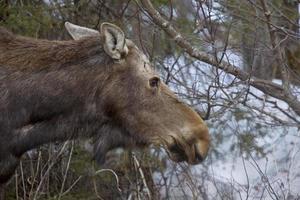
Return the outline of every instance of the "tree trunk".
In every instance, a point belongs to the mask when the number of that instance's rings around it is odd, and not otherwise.
[[[0,185],[0,200],[5,200],[5,185]]]

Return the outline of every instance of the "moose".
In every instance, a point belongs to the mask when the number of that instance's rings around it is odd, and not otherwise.
[[[65,26],[74,40],[62,41],[52,41],[18,36],[3,28],[0,28],[0,189],[11,178],[22,156],[25,152],[47,143],[82,138],[88,138],[97,137],[96,150],[96,158],[103,162],[108,151],[118,147],[145,147],[151,145],[164,147],[172,161],[179,162],[185,161],[191,164],[198,164],[206,157],[210,143],[210,139],[207,126],[195,111],[177,98],[175,94],[162,82],[146,57],[131,40],[125,38],[124,32],[117,26],[108,22],[102,23],[99,31],[79,26],[66,22]]]

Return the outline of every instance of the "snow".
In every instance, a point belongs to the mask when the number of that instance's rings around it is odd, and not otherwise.
[[[209,158],[201,165],[190,167],[192,177],[199,181],[198,185],[205,187],[210,199],[222,199],[218,194],[219,190],[232,190],[236,199],[246,199],[248,193],[250,199],[271,199],[276,198],[272,192],[272,188],[279,199],[300,195],[300,132],[289,116],[279,110],[278,108],[285,110],[291,116],[300,121],[300,119],[289,107],[285,102],[269,96],[254,87],[241,84],[235,84],[237,80],[232,76],[220,71],[216,72],[214,68],[202,62],[196,61],[187,65],[184,60],[180,58],[173,68],[175,76],[171,78],[169,85],[180,96],[188,103],[196,107],[200,110],[207,110],[206,106],[194,100],[187,99],[184,94],[188,94],[194,97],[202,97],[206,95],[209,87],[211,89],[211,93],[215,92],[215,97],[212,103],[227,104],[226,99],[232,101],[233,105],[224,112],[219,113],[218,118],[207,121],[211,134],[214,151],[218,152],[219,156],[214,155],[211,151]],[[237,147],[232,151],[232,146],[238,146],[240,141],[239,137],[244,134],[246,135],[253,132],[255,136],[254,141],[256,145],[262,149],[264,155],[256,154],[254,149],[248,152]],[[183,181],[173,176],[168,181],[172,183],[173,192],[174,198],[179,197],[184,195],[182,191],[177,189],[177,185]],[[240,64],[242,62],[239,55],[229,51],[227,55],[229,61]],[[174,165],[169,162],[169,167],[164,174],[167,178],[174,170]],[[247,107],[240,103],[246,95],[248,91],[261,99],[248,94]],[[186,186],[184,192],[192,199],[193,197],[193,192],[190,187]],[[164,63],[170,68],[175,61],[175,59],[170,58]],[[291,126],[283,126],[274,120],[275,117],[290,125]],[[223,110],[221,106],[217,106],[213,108],[212,113],[216,113]],[[219,83],[216,85],[215,77],[217,72],[219,76]],[[282,80],[274,79],[273,82],[280,85]],[[218,142],[218,134],[223,137],[223,142]],[[160,180],[161,175],[155,174],[155,180]],[[295,91],[300,91],[300,88],[292,85]],[[239,112],[243,113],[242,118],[235,115]],[[271,114],[269,116],[261,113],[263,112]],[[206,174],[205,179],[203,183],[203,174]],[[249,184],[249,192],[246,191]],[[254,112],[252,108],[257,108]]]

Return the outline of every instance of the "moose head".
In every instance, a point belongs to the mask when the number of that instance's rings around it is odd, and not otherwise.
[[[102,112],[113,128],[102,134],[102,140],[98,148],[107,150],[114,147],[131,145],[136,146],[143,146],[152,144],[164,147],[168,153],[171,159],[177,162],[186,161],[191,164],[196,164],[202,161],[206,156],[209,148],[210,140],[207,126],[196,112],[183,102],[179,100],[176,96],[160,78],[154,70],[146,56],[142,53],[132,41],[125,38],[125,35],[121,29],[115,25],[108,23],[103,23],[99,31],[79,26],[66,22],[65,26],[68,31],[74,40],[88,40],[95,37],[100,38],[105,53],[111,60],[110,64],[106,64],[104,71],[109,74],[103,82],[104,86],[99,94],[99,101],[97,106]]]

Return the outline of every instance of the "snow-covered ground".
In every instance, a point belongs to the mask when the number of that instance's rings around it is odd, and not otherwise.
[[[278,107],[300,121],[300,118],[295,115],[285,102],[266,95],[257,89],[241,84],[236,84],[234,77],[221,71],[217,72],[211,67],[206,64],[199,62],[192,63],[187,66],[184,61],[179,59],[178,63],[173,67],[174,81],[170,81],[169,86],[190,104],[196,107],[200,110],[206,110],[205,100],[202,105],[200,99],[207,94],[208,87],[212,93],[215,92],[213,103],[224,105],[231,101],[230,108],[218,114],[217,117],[207,121],[210,129],[213,146],[210,156],[203,165],[194,166],[189,168],[190,174],[195,181],[194,186],[198,187],[199,191],[195,192],[185,179],[186,183],[179,177],[173,176],[173,172],[180,169],[171,164],[169,168],[165,173],[165,177],[170,177],[168,181],[174,185],[170,189],[173,199],[180,198],[184,196],[193,199],[199,192],[201,188],[205,190],[208,199],[223,199],[219,193],[231,193],[227,199],[235,198],[233,199],[293,199],[300,198],[300,132],[293,121],[283,112],[273,106],[275,105],[267,102],[275,102]],[[251,144],[249,144],[250,150],[240,146],[242,136],[248,135],[254,135],[251,141],[260,149],[251,148]],[[239,103],[245,96],[248,91],[260,98],[260,100],[251,95],[247,96],[247,107]],[[222,110],[222,106],[217,106],[212,109],[212,115]],[[241,62],[238,55],[232,54],[231,58],[237,63]],[[273,116],[285,122],[284,126],[274,121]],[[219,84],[215,85],[215,81],[216,73],[219,73]],[[188,94],[198,100],[192,100],[181,94]],[[170,59],[166,63],[169,69],[174,60]],[[155,173],[155,180],[161,180],[161,175]],[[281,84],[281,80],[273,80],[274,83]],[[300,88],[293,86],[295,90],[300,91]],[[221,142],[218,138],[221,135],[223,138]],[[263,112],[269,114],[270,116],[261,113]],[[178,189],[184,186],[184,190]],[[212,85],[217,87],[212,89]],[[165,195],[165,190],[161,192]],[[236,113],[240,113],[239,117]]]

